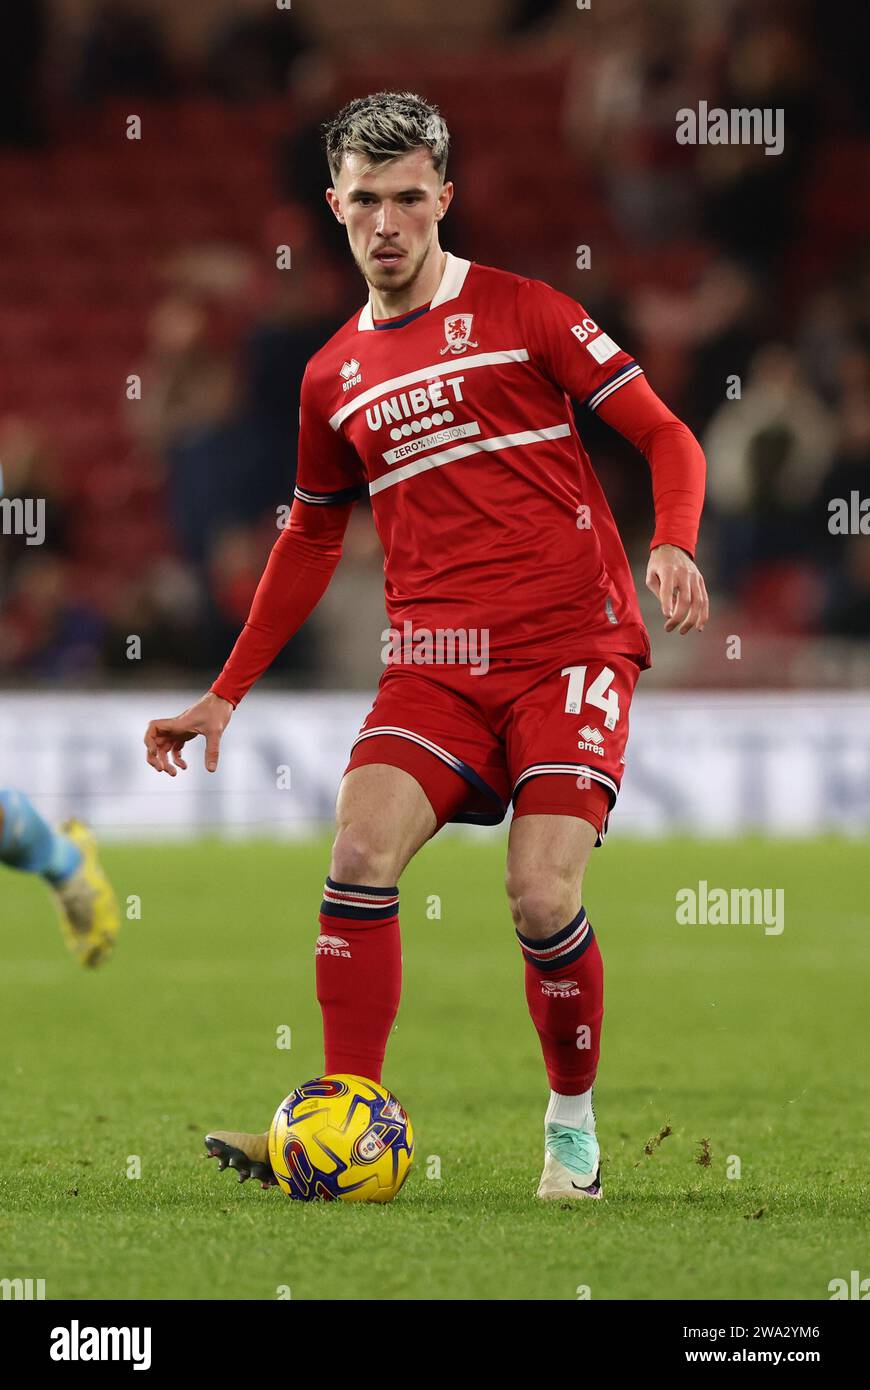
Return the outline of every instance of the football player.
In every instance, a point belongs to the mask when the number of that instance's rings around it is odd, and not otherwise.
[[[594,846],[602,843],[623,775],[630,701],[640,673],[650,665],[650,647],[621,538],[573,418],[572,397],[633,442],[650,466],[656,520],[645,581],[660,602],[666,632],[685,634],[705,627],[709,598],[694,558],[706,467],[698,441],[653,392],[640,366],[577,301],[538,280],[443,252],[438,233],[454,193],[446,175],[449,133],[438,109],[410,93],[381,92],[349,103],[327,127],[328,201],[369,290],[366,304],[310,359],[302,381],[297,482],[290,521],[275,544],[242,634],[210,692],[178,717],[154,720],[144,734],[148,762],[175,777],[186,741],[203,734],[207,769],[217,769],[220,739],[238,703],[317,604],[331,580],[354,501],[367,493],[385,554],[386,606],[398,643],[351,753],[337,797],[337,829],[315,943],[317,992],[323,1015],[326,1074],[344,1072],[378,1080],[400,996],[399,878],[411,858],[447,821],[499,823],[513,804],[506,868],[507,896],[523,965],[529,1010],[540,1039],[550,1092],[544,1118],[544,1167],[538,1197],[593,1199],[601,1195],[600,1153],[592,1101],[603,1017],[603,969],[599,943],[582,903],[582,877]],[[208,1152],[246,1176],[270,1177],[265,1137],[218,1131],[207,1137]]]

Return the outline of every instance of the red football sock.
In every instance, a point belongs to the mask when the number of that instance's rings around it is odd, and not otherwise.
[[[576,917],[564,928],[546,940],[532,940],[517,932],[525,960],[525,986],[529,1010],[539,1036],[551,1089],[562,1095],[579,1095],[593,1085],[598,1065],[603,1008],[603,964],[597,941],[582,907]]]
[[[349,1073],[379,1082],[388,1038],[397,1012],[401,989],[401,949],[398,914],[399,889],[336,883],[327,877],[319,920],[321,929],[316,948],[316,986],[323,1017],[325,1061],[325,1074]]]

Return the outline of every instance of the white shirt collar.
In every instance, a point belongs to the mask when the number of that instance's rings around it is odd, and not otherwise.
[[[457,297],[462,289],[471,264],[470,260],[457,257],[447,251],[445,267],[438,287],[429,307],[433,309]],[[361,332],[375,329],[370,298],[359,315],[357,330]]]

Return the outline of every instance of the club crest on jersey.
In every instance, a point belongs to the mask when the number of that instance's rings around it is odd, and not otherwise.
[[[473,318],[472,314],[461,314],[445,318],[444,325],[446,344],[440,351],[440,355],[450,352],[454,354],[462,353],[469,347],[477,348],[478,342],[470,340]]]
[[[353,358],[343,363],[340,369],[340,374],[343,379],[343,391],[347,391],[361,382],[360,362]]]

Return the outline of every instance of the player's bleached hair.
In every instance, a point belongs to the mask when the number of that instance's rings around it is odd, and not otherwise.
[[[381,91],[352,101],[323,127],[327,157],[333,182],[337,180],[346,152],[368,156],[367,173],[379,165],[422,147],[429,148],[435,169],[443,183],[446,172],[450,133],[437,107],[414,93]]]

